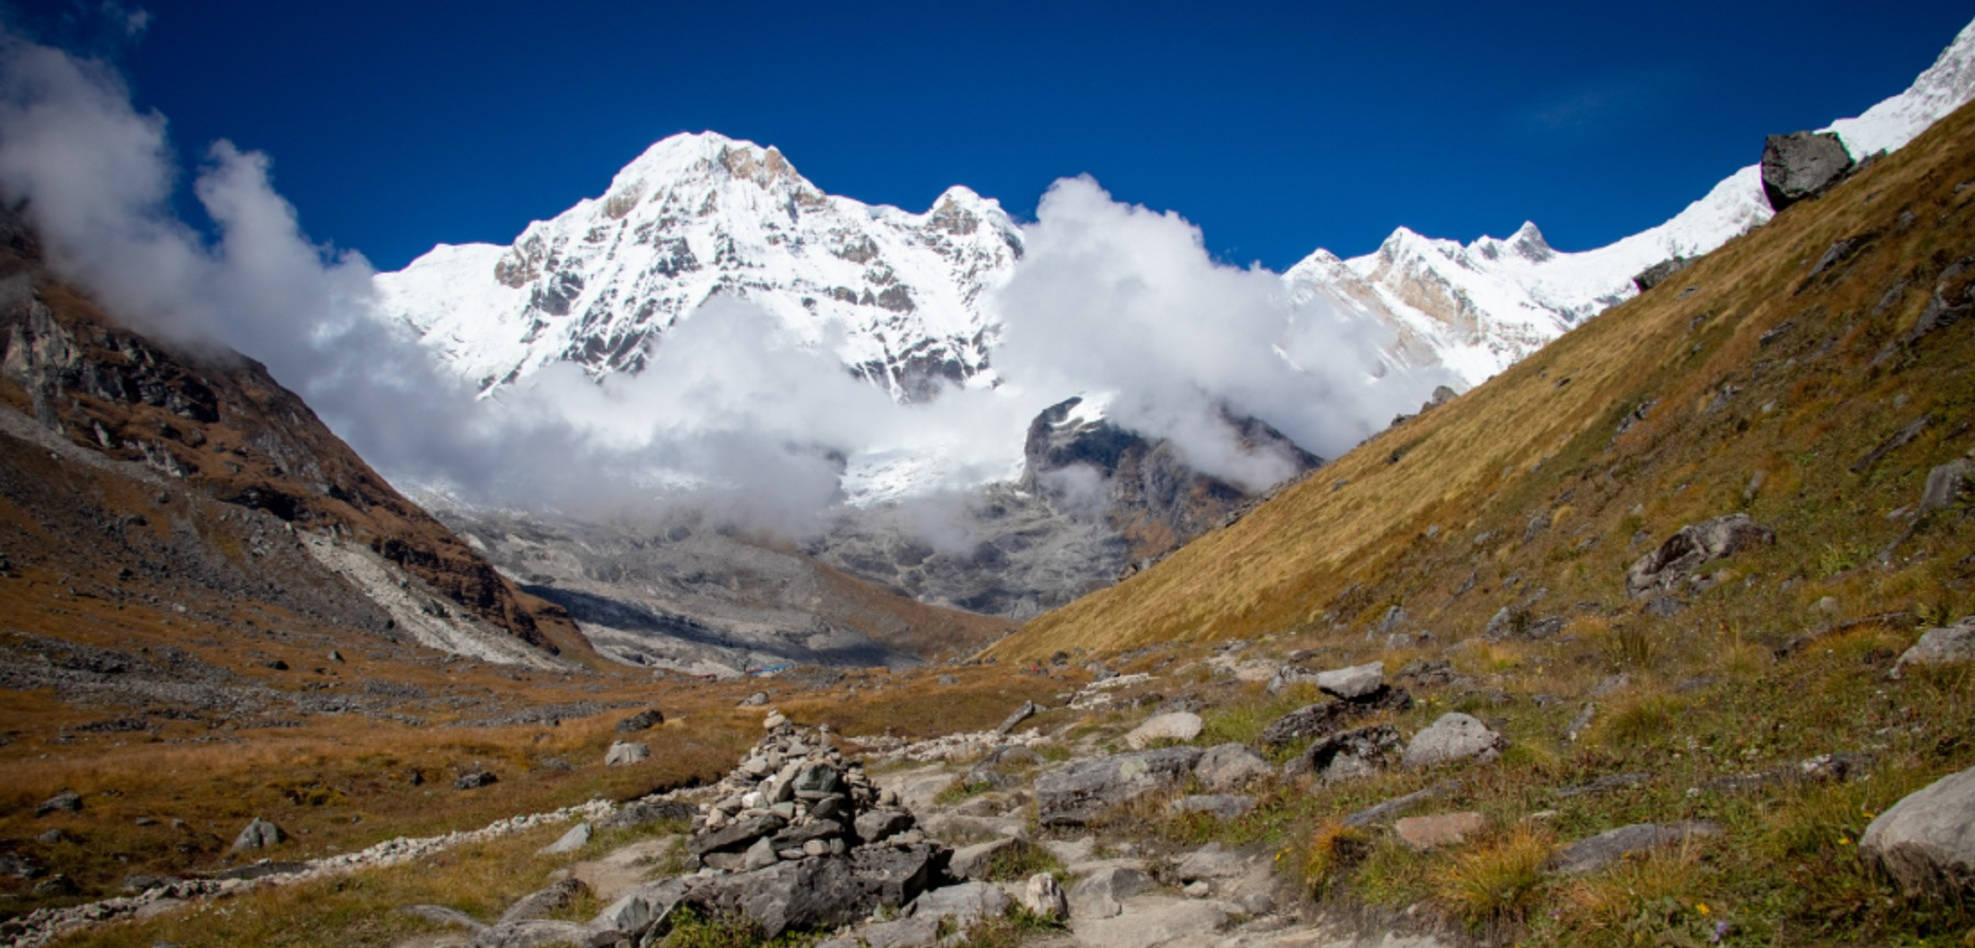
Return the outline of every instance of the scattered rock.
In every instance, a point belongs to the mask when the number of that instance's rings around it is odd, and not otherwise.
[[[1485,828],[1486,822],[1480,813],[1472,811],[1459,812],[1401,818],[1394,823],[1393,832],[1414,851],[1424,851],[1462,843]]]
[[[1374,825],[1396,817],[1448,791],[1455,784],[1448,782],[1430,786],[1383,802],[1346,816],[1343,822],[1346,826],[1361,827]]]
[[[1274,771],[1267,761],[1243,745],[1236,743],[1227,743],[1210,748],[1203,753],[1194,770],[1194,775],[1203,787],[1213,792],[1225,792],[1240,789],[1252,781],[1272,775]]]
[[[1223,821],[1235,819],[1253,810],[1256,804],[1253,797],[1235,794],[1187,795],[1174,801],[1170,809],[1177,813],[1204,813]]]
[[[1582,706],[1580,711],[1567,726],[1565,734],[1567,741],[1574,743],[1587,733],[1595,720],[1596,712],[1596,707],[1594,703],[1586,702]]]
[[[1599,871],[1628,854],[1683,842],[1691,838],[1707,837],[1720,834],[1722,830],[1718,824],[1704,820],[1667,824],[1642,823],[1619,827],[1575,843],[1553,857],[1549,865],[1551,870],[1564,875],[1581,875]]]
[[[1392,757],[1400,752],[1403,742],[1396,728],[1389,725],[1375,725],[1340,733],[1315,743],[1303,754],[1291,762],[1293,770],[1314,772],[1324,784],[1371,775],[1385,768]]]
[[[261,850],[278,844],[287,839],[287,834],[273,822],[256,816],[237,836],[231,849],[236,852]]]
[[[1026,909],[1042,919],[1059,922],[1067,918],[1069,914],[1068,898],[1053,874],[1045,872],[1032,875],[1026,883],[1020,901]]]
[[[1916,643],[1899,656],[1888,677],[1900,679],[1908,667],[1959,664],[1975,661],[1975,615],[1963,618],[1953,625],[1926,630]]]
[[[1764,193],[1773,209],[1780,211],[1793,204],[1821,193],[1840,180],[1853,167],[1853,160],[1836,133],[1800,131],[1795,133],[1767,136],[1761,160],[1761,174]]]
[[[604,760],[605,766],[627,766],[645,761],[651,756],[648,745],[638,742],[614,741],[607,750]]]
[[[1010,733],[1022,722],[1039,712],[1041,708],[1032,701],[1025,700],[1022,705],[1013,711],[996,729],[996,734],[1005,736]]]
[[[1694,260],[1683,256],[1675,256],[1649,267],[1632,278],[1633,283],[1639,292],[1643,293],[1691,265]]]
[[[45,845],[57,845],[72,838],[60,828],[52,828],[38,835],[35,840]]]
[[[950,920],[955,927],[962,930],[984,919],[998,918],[1005,913],[1012,901],[1000,886],[985,881],[971,881],[924,891],[912,902],[908,909],[912,917]]]
[[[1956,459],[1931,469],[1927,477],[1919,509],[1922,514],[1947,508],[1969,493],[1975,485],[1975,464],[1966,459]]]
[[[1975,767],[1941,779],[1905,797],[1872,821],[1859,841],[1860,853],[1891,876],[1909,894],[1959,902],[1975,887]]]
[[[764,691],[757,691],[741,700],[737,705],[743,707],[755,707],[767,705],[770,696]]]
[[[35,809],[35,816],[39,817],[59,812],[79,812],[83,807],[82,797],[72,790],[64,790],[38,804]]]
[[[1130,864],[1115,863],[1102,866],[1090,872],[1072,886],[1067,897],[1071,916],[1079,919],[1115,917],[1123,911],[1123,901],[1133,896],[1156,889],[1156,883],[1141,868]]]
[[[1189,712],[1170,712],[1151,717],[1125,736],[1125,743],[1135,750],[1142,749],[1159,740],[1187,741],[1199,735],[1205,724],[1199,715]]]
[[[538,855],[556,855],[570,853],[579,850],[589,843],[593,835],[593,826],[586,822],[577,824],[552,843],[538,850]]]
[[[1628,594],[1634,598],[1642,598],[1654,593],[1670,591],[1704,563],[1730,556],[1745,549],[1774,542],[1774,531],[1755,523],[1745,514],[1735,513],[1683,527],[1654,551],[1636,561],[1627,571],[1626,586]]]
[[[1321,690],[1339,699],[1356,700],[1365,698],[1384,686],[1383,677],[1383,662],[1376,661],[1360,665],[1321,672],[1315,676],[1314,684]]]
[[[1203,751],[1188,747],[1171,747],[1067,763],[1040,773],[1033,782],[1039,822],[1043,827],[1082,826],[1105,810],[1153,791],[1173,786],[1187,779]]]
[[[502,925],[545,918],[572,905],[590,890],[581,880],[571,878],[557,881],[546,887],[519,899],[505,911],[495,925]]]
[[[497,783],[499,778],[492,772],[483,770],[466,773],[457,777],[454,782],[455,789],[466,790],[481,788]]]
[[[1283,716],[1264,729],[1262,739],[1265,744],[1277,747],[1305,740],[1325,737],[1355,720],[1380,710],[1403,710],[1411,706],[1411,695],[1403,689],[1390,686],[1382,686],[1372,692],[1354,700],[1339,700],[1306,706]]]
[[[674,800],[640,800],[627,803],[598,824],[601,829],[628,829],[668,820],[688,822],[695,816],[695,809],[691,804]]]
[[[615,726],[616,731],[622,733],[634,733],[650,729],[664,723],[665,717],[659,709],[654,708],[641,711],[618,722]]]
[[[1456,761],[1475,759],[1486,762],[1495,760],[1508,741],[1480,721],[1466,714],[1456,712],[1443,715],[1431,725],[1414,735],[1404,751],[1403,762],[1407,767],[1420,768]]]
[[[1012,837],[1004,837],[995,840],[955,849],[949,861],[948,870],[953,877],[964,879],[985,880],[995,859],[1005,854],[1014,854],[1029,845],[1025,841]]]

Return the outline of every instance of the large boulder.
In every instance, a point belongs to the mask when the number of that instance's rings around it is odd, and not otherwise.
[[[1975,890],[1975,767],[1943,778],[1907,796],[1873,820],[1859,840],[1860,854],[1893,877],[1907,893],[1956,900]]]
[[[1975,616],[1968,616],[1950,626],[1927,629],[1915,644],[1899,656],[1891,673],[1893,679],[1903,677],[1905,670],[1911,667],[1970,663],[1975,660]]]
[[[1403,762],[1407,767],[1422,768],[1450,762],[1472,759],[1492,762],[1506,744],[1506,739],[1476,718],[1462,713],[1454,712],[1443,715],[1431,725],[1417,733],[1404,749]]]
[[[1773,209],[1781,211],[1792,204],[1821,193],[1842,179],[1853,168],[1853,160],[1836,133],[1800,131],[1788,134],[1767,136],[1761,162],[1761,175],[1764,192]]]
[[[1156,790],[1170,788],[1186,780],[1203,753],[1199,748],[1171,747],[1066,763],[1036,776],[1034,787],[1039,822],[1042,827],[1082,826],[1106,810]]]
[[[1359,700],[1370,696],[1383,686],[1383,662],[1375,661],[1366,664],[1324,671],[1314,676],[1314,683],[1320,690],[1337,698],[1348,700]]]
[[[1656,549],[1634,562],[1627,572],[1626,581],[1627,592],[1633,599],[1670,591],[1702,565],[1754,547],[1773,543],[1775,538],[1772,529],[1756,523],[1745,514],[1736,513],[1684,526]]]
[[[1314,772],[1324,784],[1373,774],[1385,768],[1404,745],[1397,729],[1389,725],[1374,725],[1340,733],[1316,742],[1292,763],[1293,770]]]
[[[604,762],[606,766],[627,766],[646,761],[650,756],[649,746],[641,742],[621,741],[614,741],[607,749]]]

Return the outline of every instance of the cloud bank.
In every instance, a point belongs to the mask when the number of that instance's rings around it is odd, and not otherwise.
[[[1171,438],[1196,467],[1255,490],[1292,473],[1287,458],[1243,451],[1222,412],[1267,420],[1308,450],[1333,457],[1417,403],[1438,379],[1371,378],[1381,340],[1376,327],[1317,305],[1293,305],[1273,272],[1221,265],[1205,252],[1199,231],[1181,218],[1119,203],[1086,177],[1053,185],[1026,233],[1028,252],[994,300],[1005,341],[990,355],[1004,383],[999,390],[951,389],[929,403],[898,405],[835,361],[833,340],[803,345],[760,309],[724,296],[669,330],[641,375],[593,381],[574,366],[556,366],[486,399],[445,369],[405,328],[380,317],[366,259],[312,242],[273,185],[271,159],[223,140],[210,146],[190,185],[211,226],[199,229],[178,218],[171,202],[180,178],[163,115],[138,111],[113,67],[0,33],[0,198],[25,203],[56,272],[88,288],[132,327],[184,346],[235,349],[261,361],[374,466],[399,483],[435,488],[470,502],[593,515],[683,509],[797,537],[818,529],[841,495],[843,469],[883,486],[886,458],[931,458],[954,487],[1012,475],[1030,418],[1071,393],[1107,393],[1113,421],[1153,438]],[[953,525],[933,510],[924,517],[946,536]]]

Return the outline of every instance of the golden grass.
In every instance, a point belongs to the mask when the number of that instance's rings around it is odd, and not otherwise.
[[[1463,574],[1478,571],[1483,593],[1513,573],[1551,593],[1546,609],[1581,598],[1610,606],[1625,565],[1647,550],[1629,541],[1643,527],[1654,544],[1683,523],[1740,509],[1795,529],[1777,554],[1738,575],[1777,577],[1809,561],[1812,581],[1853,570],[1899,531],[1881,515],[1918,497],[1914,470],[1962,452],[1944,436],[1970,417],[1967,333],[1936,333],[1916,359],[1894,371],[1867,365],[1917,317],[1936,273],[1966,247],[1975,214],[1954,185],[1975,176],[1975,112],[1946,118],[1920,140],[1816,201],[1801,205],[1703,259],[1668,284],[1586,323],[1468,394],[1376,436],[1223,530],[1202,537],[1147,571],[1040,617],[987,653],[1021,659],[1072,646],[1102,652],[1150,642],[1250,638],[1340,624],[1359,629],[1392,601],[1444,634],[1478,629],[1504,598],[1452,594]],[[1808,266],[1837,238],[1870,230],[1882,233],[1833,281],[1821,279],[1796,295]],[[1926,411],[1937,424],[1861,478],[1847,466],[1886,435]],[[1615,428],[1631,408],[1652,401],[1654,408],[1622,435]],[[1524,544],[1522,527],[1546,510],[1554,524]],[[1873,312],[1888,286],[1911,284],[1893,306]],[[1745,503],[1744,490],[1753,471],[1764,470],[1767,483]],[[1904,208],[1926,223],[1900,231],[1894,219]]]

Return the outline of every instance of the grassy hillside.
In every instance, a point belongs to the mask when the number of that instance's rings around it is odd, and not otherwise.
[[[1975,253],[1975,117],[1966,108],[1896,155],[1877,162],[1822,198],[1798,205],[1640,297],[1605,313],[1454,402],[1382,433],[1228,528],[1199,539],[1149,571],[1041,617],[990,651],[1006,657],[1036,657],[1062,650],[1112,651],[1148,643],[1365,630],[1394,605],[1442,638],[1475,634],[1499,608],[1588,616],[1649,631],[1671,622],[1642,614],[1622,589],[1624,568],[1685,523],[1740,510],[1777,530],[1774,550],[1734,561],[1735,580],[1706,598],[1725,621],[1760,639],[1777,641],[1832,618],[1815,607],[1828,595],[1845,617],[1897,610],[1926,620],[1972,611],[1970,533],[1959,513],[1921,524],[1885,565],[1876,556],[1910,527],[1889,513],[1917,503],[1927,470],[1968,450],[1975,411],[1975,351],[1966,321],[1907,340],[1932,297],[1965,300],[1970,274],[1954,267]],[[1917,435],[1867,460],[1878,446],[1923,419]],[[1835,261],[1824,260],[1845,239],[1858,245]]]

